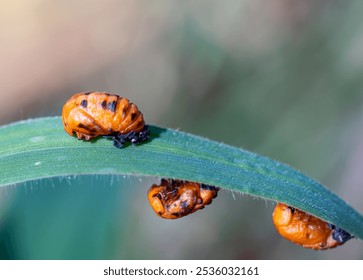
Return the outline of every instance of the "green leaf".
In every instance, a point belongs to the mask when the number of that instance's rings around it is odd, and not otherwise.
[[[133,174],[175,178],[200,182],[285,203],[309,213],[344,229],[359,238],[363,240],[363,217],[344,201],[321,184],[286,165],[270,159],[244,150],[179,131],[151,126],[151,140],[138,146],[129,145],[121,149],[114,148],[111,140],[101,138],[91,142],[79,141],[65,133],[59,117],[26,120],[0,127],[0,186],[15,184],[48,177],[84,174]]]

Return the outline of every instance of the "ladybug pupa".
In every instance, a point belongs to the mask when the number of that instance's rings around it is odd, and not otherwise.
[[[340,246],[353,237],[352,235],[342,229],[319,219],[311,215],[290,206],[280,203],[275,206],[272,217],[275,227],[279,234],[292,242],[307,248],[317,250],[323,250]]]
[[[148,192],[148,200],[155,213],[162,218],[169,219],[175,219],[183,217],[203,208],[207,205],[211,203],[213,199],[217,197],[219,189],[218,187],[211,186],[194,182],[170,179],[162,179],[159,185],[155,184],[151,186]]]
[[[126,142],[130,142],[134,145],[148,140],[150,132],[144,121],[143,115],[135,104],[131,102],[127,99],[114,94],[110,94],[105,92],[85,92],[73,95],[65,104],[62,111],[62,119],[65,131],[72,137],[74,132],[79,140],[84,139],[88,141],[96,137],[101,136],[112,139],[115,147],[119,148],[123,147]]]

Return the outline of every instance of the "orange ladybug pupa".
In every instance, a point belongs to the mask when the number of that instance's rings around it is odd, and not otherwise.
[[[105,92],[86,92],[73,95],[65,104],[62,111],[62,119],[65,131],[72,137],[74,132],[79,140],[84,139],[88,141],[96,137],[101,136],[112,139],[115,147],[120,148],[128,141],[134,144],[140,143],[149,139],[150,132],[144,121],[143,114],[139,111],[138,107],[127,99],[114,94],[110,94]]]
[[[278,232],[285,238],[293,242],[306,248],[317,250],[323,250],[336,247],[343,244],[354,236],[351,235],[342,229],[321,220],[315,217],[297,209],[278,202],[272,214],[273,222]]]
[[[183,217],[196,211],[205,207],[203,206],[210,204],[217,195],[219,188],[217,187],[207,185],[194,182],[185,181],[169,179],[162,179],[159,185],[155,184],[151,186],[148,192],[148,200],[155,213],[161,217],[167,219],[175,219]]]

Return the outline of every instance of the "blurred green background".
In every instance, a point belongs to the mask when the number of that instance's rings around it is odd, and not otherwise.
[[[76,0],[71,2],[58,0],[21,0],[17,1],[0,1],[0,89],[0,125],[23,119],[60,114],[64,102],[75,92],[95,90],[113,92],[128,98],[139,106],[148,123],[179,129],[250,150],[289,164],[326,185],[363,214],[363,1],[288,0],[200,1],[158,1]],[[160,179],[132,176],[74,176],[48,179],[0,189],[0,258],[5,259],[363,259],[363,242],[353,239],[341,247],[327,251],[311,251],[290,243],[278,235],[271,221],[273,203],[224,190],[220,191],[218,198],[203,210],[179,220],[162,220],[154,214],[146,199],[148,187]]]

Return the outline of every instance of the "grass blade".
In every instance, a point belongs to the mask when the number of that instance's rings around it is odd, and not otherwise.
[[[321,184],[286,165],[262,156],[237,148],[186,133],[154,126],[150,126],[151,134],[151,141],[138,146],[130,145],[121,149],[114,148],[111,141],[103,138],[87,143],[68,136],[63,129],[60,117],[49,117],[23,121],[0,127],[0,187],[48,177],[84,174],[134,174],[176,178],[199,182],[282,202],[307,212],[346,230],[358,238],[363,239],[363,217],[344,201]]]

